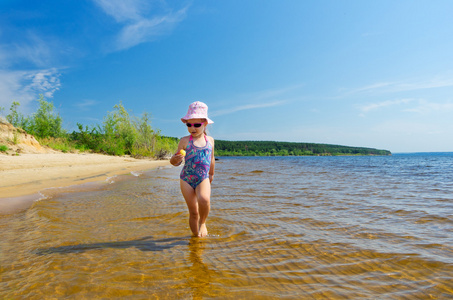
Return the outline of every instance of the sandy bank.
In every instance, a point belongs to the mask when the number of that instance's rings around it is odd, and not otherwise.
[[[51,153],[46,153],[42,154],[23,154],[16,156],[0,155],[0,210],[4,210],[5,206],[10,206],[12,200],[9,198],[35,194],[47,188],[71,186],[89,182],[105,180],[111,176],[129,173],[133,171],[146,170],[169,165],[167,160],[160,161],[109,156],[97,154],[73,154]],[[17,200],[16,202],[30,202],[25,200],[21,201]]]

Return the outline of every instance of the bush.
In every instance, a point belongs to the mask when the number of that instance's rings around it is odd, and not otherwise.
[[[179,139],[168,137],[160,136],[159,134],[156,139],[156,143],[155,152],[154,156],[158,159],[166,159],[167,157],[172,155],[177,149],[179,141]]]
[[[9,150],[9,148],[5,145],[0,145],[0,152],[5,152]]]
[[[96,152],[100,152],[100,148],[102,141],[104,137],[96,127],[90,129],[86,125],[84,130],[83,124],[77,123],[80,132],[74,132],[69,136],[69,140],[74,142],[76,148],[82,151],[86,151],[86,149],[90,149]]]

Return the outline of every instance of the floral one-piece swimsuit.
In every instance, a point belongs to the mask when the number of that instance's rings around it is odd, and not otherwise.
[[[205,134],[206,145],[203,147],[198,147],[193,144],[193,137],[191,136],[188,144],[186,148],[185,164],[182,170],[179,178],[185,181],[194,189],[203,181],[209,177],[209,172],[211,163],[212,155],[212,146]]]

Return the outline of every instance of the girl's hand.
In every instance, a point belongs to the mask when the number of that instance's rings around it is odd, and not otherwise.
[[[170,163],[175,166],[179,166],[182,162],[184,158],[185,152],[185,151],[181,149],[181,151],[179,151],[172,156],[170,160]],[[184,151],[184,155],[180,152],[183,151]]]

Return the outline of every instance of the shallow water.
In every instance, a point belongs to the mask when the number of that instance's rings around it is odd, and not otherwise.
[[[212,209],[207,223],[210,236],[202,239],[190,237],[187,209],[179,190],[179,168],[166,168],[147,172],[90,190],[66,193],[61,190],[45,191],[47,198],[36,202],[30,209],[16,214],[0,216],[1,239],[0,244],[0,299],[112,299],[184,299],[235,298],[270,299],[274,298],[303,299],[444,299],[453,297],[453,154],[415,154],[383,157],[222,158],[217,162],[211,202]]]

